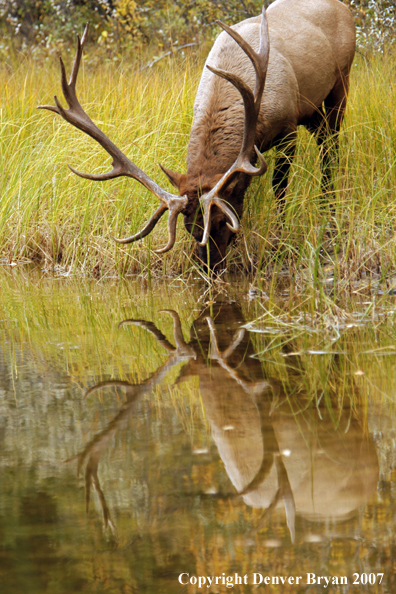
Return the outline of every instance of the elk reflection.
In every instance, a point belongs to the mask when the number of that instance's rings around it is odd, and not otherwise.
[[[185,342],[178,313],[164,309],[173,319],[174,346],[151,322],[132,319],[121,322],[120,327],[128,325],[139,326],[150,332],[169,353],[168,360],[143,382],[138,384],[122,381],[104,381],[92,387],[87,394],[108,386],[120,386],[126,389],[126,403],[108,426],[93,439],[77,457],[79,472],[85,462],[86,504],[88,509],[91,486],[96,489],[103,511],[104,521],[114,529],[98,477],[98,466],[101,456],[116,431],[124,426],[139,399],[159,384],[174,366],[183,363],[176,383],[180,383],[192,376],[198,376],[200,392],[213,438],[228,475],[236,490],[236,496],[241,497],[248,506],[264,509],[263,521],[272,510],[283,502],[292,542],[295,537],[295,515],[299,514],[311,520],[346,520],[375,492],[378,479],[378,461],[374,446],[368,435],[364,432],[357,414],[348,407],[340,408],[336,422],[329,406],[312,405],[312,395],[300,393],[297,400],[299,406],[294,407],[295,400],[289,398],[282,383],[278,380],[265,376],[261,363],[254,355],[254,347],[249,333],[242,327],[244,320],[240,308],[233,304],[218,303],[204,310],[191,326],[189,343]],[[295,379],[304,372],[297,368],[293,371]]]

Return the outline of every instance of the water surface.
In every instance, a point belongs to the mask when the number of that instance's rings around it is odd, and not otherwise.
[[[3,593],[138,592],[159,593],[231,591],[222,580],[246,576],[247,583],[233,587],[236,592],[395,592],[396,448],[394,297],[359,296],[337,307],[316,306],[309,297],[297,299],[286,291],[269,299],[265,292],[249,292],[249,286],[225,286],[218,292],[176,281],[150,284],[143,280],[96,282],[46,278],[16,270],[1,271],[0,306],[0,584]],[[308,584],[307,574],[326,576],[338,584]],[[218,577],[218,585],[199,587],[198,576]],[[284,585],[271,584],[274,576],[294,579]]]

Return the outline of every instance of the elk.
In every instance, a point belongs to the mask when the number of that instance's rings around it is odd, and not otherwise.
[[[347,7],[337,0],[277,0],[259,16],[250,18],[230,27],[218,21],[224,30],[216,40],[207,58],[194,105],[194,117],[187,153],[187,171],[184,175],[161,167],[179,194],[174,195],[161,188],[123,154],[92,121],[81,107],[76,94],[76,82],[87,31],[77,41],[77,51],[69,83],[60,58],[62,89],[69,108],[65,110],[55,96],[55,106],[44,105],[39,107],[53,111],[97,141],[112,157],[113,167],[110,172],[97,175],[71,170],[76,174],[91,180],[106,180],[120,176],[128,176],[137,180],[157,196],[161,203],[142,230],[132,236],[115,241],[125,244],[140,240],[151,232],[165,211],[169,209],[167,245],[154,251],[163,253],[171,249],[175,243],[177,216],[183,213],[185,226],[198,242],[198,255],[204,266],[218,272],[226,267],[226,250],[239,228],[243,210],[244,195],[253,177],[266,173],[267,165],[262,153],[275,146],[281,149],[276,159],[272,183],[280,212],[284,209],[289,170],[295,150],[297,126],[303,125],[314,134],[321,151],[323,192],[331,196],[333,191],[332,174],[338,159],[338,135],[346,106],[350,72],[355,50],[355,30],[352,16]]]
[[[104,523],[115,530],[98,477],[98,467],[102,456],[117,431],[125,425],[133,414],[139,400],[160,385],[171,369],[182,364],[176,384],[197,375],[206,418],[210,423],[213,440],[236,492],[229,497],[242,497],[247,506],[265,509],[259,525],[266,521],[273,509],[283,502],[291,540],[295,539],[295,515],[317,521],[344,521],[354,514],[376,490],[379,473],[378,459],[374,444],[365,433],[359,420],[346,405],[338,412],[337,423],[326,406],[312,403],[311,394],[299,393],[300,408],[287,394],[281,380],[264,376],[260,360],[253,356],[255,350],[239,305],[219,301],[205,308],[191,326],[189,343],[184,339],[180,318],[174,310],[163,310],[173,317],[174,346],[151,321],[132,319],[124,320],[118,327],[134,326],[147,330],[168,353],[168,359],[140,384],[117,380],[106,380],[95,385],[86,392],[86,397],[100,389],[115,387],[126,389],[126,402],[104,430],[98,433],[76,457],[79,474],[85,463],[86,505],[88,509],[91,486],[96,490],[102,507]],[[291,385],[298,383],[300,372],[296,364],[290,375]],[[339,378],[336,371],[331,384],[337,386]],[[333,400],[339,400],[336,392]]]

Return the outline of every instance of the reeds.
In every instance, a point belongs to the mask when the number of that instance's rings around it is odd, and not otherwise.
[[[2,173],[0,211],[0,253],[5,262],[36,260],[48,271],[101,276],[120,276],[133,273],[171,275],[189,272],[193,266],[191,257],[194,243],[179,221],[178,239],[174,249],[164,256],[155,255],[150,248],[165,245],[167,234],[165,220],[145,239],[129,246],[118,246],[111,236],[125,236],[137,231],[156,208],[156,199],[137,182],[123,178],[102,183],[80,179],[66,168],[68,162],[79,170],[99,173],[109,169],[109,158],[95,143],[57,117],[36,109],[38,104],[52,103],[54,93],[61,97],[58,66],[55,61],[39,67],[35,62],[23,61],[15,66],[3,65],[0,71],[2,94],[0,109]],[[340,164],[336,181],[335,216],[321,206],[319,155],[314,138],[301,128],[297,155],[291,171],[285,222],[280,226],[271,188],[271,173],[275,153],[267,155],[270,166],[266,175],[253,183],[246,196],[242,231],[227,257],[230,271],[255,271],[256,279],[277,277],[284,271],[298,284],[325,280],[348,286],[364,277],[391,282],[395,267],[395,210],[393,194],[396,183],[395,143],[396,138],[395,83],[396,55],[390,53],[363,60],[358,54],[353,68],[347,114],[341,131]],[[120,148],[155,180],[171,189],[156,163],[184,172],[194,98],[203,63],[201,56],[160,61],[155,67],[139,71],[133,63],[105,63],[82,67],[78,84],[80,100],[89,115]]]

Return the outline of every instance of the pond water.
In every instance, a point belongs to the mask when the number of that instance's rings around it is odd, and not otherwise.
[[[233,283],[209,292],[204,285],[173,281],[149,283],[145,280],[95,282],[46,278],[28,271],[0,269],[0,585],[3,594],[94,592],[100,593],[289,592],[396,592],[396,389],[396,354],[395,297],[358,292],[345,303],[333,305],[311,295],[297,296],[284,289],[274,296]]]

